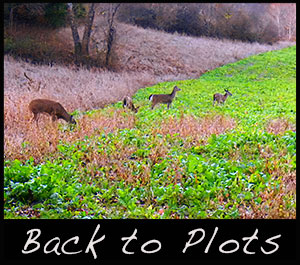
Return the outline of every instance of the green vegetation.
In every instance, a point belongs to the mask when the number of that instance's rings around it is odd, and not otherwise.
[[[26,161],[4,161],[4,208],[5,218],[255,218],[259,217],[276,218],[295,218],[296,201],[295,188],[290,188],[289,182],[296,172],[296,46],[249,57],[241,61],[221,67],[202,75],[199,79],[164,83],[140,90],[132,100],[140,106],[133,128],[118,129],[108,132],[99,127],[92,135],[73,141],[60,141],[56,153],[50,153],[43,158],[43,162],[37,164],[33,158]],[[182,89],[177,95],[168,111],[166,105],[158,105],[151,112],[148,98],[151,93],[169,93],[175,84]],[[83,114],[92,118],[97,115],[110,116],[117,110],[122,108],[123,103],[119,102],[100,110]],[[214,93],[223,92],[226,87],[234,95],[227,98],[224,105],[212,106]],[[135,114],[128,111],[120,112],[125,120]],[[82,128],[78,126],[68,133],[75,133]],[[59,130],[69,130],[65,124]]]

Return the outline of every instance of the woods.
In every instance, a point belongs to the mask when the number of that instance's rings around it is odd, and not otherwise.
[[[4,7],[5,37],[5,52],[22,58],[28,56],[24,54],[25,39],[20,40],[19,47],[11,43],[16,41],[17,25],[33,26],[41,28],[56,29],[67,26],[71,28],[74,44],[72,56],[76,65],[96,66],[114,68],[113,55],[113,45],[120,22],[136,25],[145,28],[151,28],[171,33],[175,32],[198,37],[202,36],[223,39],[239,40],[252,43],[273,44],[281,40],[294,40],[296,35],[296,17],[295,4],[219,4],[197,3],[174,3],[168,4],[148,3],[140,4],[94,3],[90,4],[68,3],[19,4],[5,3]],[[41,47],[43,56],[32,55],[38,61],[58,61],[58,51],[51,52],[45,47]],[[98,45],[102,43],[97,56],[90,56],[90,45]],[[95,39],[98,30],[105,32],[102,40]],[[82,38],[80,41],[78,27],[84,27]],[[98,22],[102,20],[101,24],[95,25],[94,21],[95,15]],[[36,46],[42,46],[38,40],[34,40]],[[69,58],[64,58],[67,63]]]
[[[171,32],[178,32],[194,36],[203,36],[232,39],[253,42],[268,43],[272,43],[281,39],[287,39],[291,40],[293,35],[295,38],[295,22],[296,16],[294,4],[254,4],[204,3],[193,3],[149,4],[124,4],[119,15],[120,21],[135,24],[147,28],[154,28]]]

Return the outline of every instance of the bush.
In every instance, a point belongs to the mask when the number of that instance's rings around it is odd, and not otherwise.
[[[46,6],[45,11],[45,18],[48,25],[53,28],[58,28],[64,26],[65,26],[66,22],[67,11],[66,4],[56,3],[50,3]]]
[[[6,26],[10,25],[11,21],[14,24],[24,24],[33,26],[38,25],[41,27],[52,28],[58,28],[66,25],[67,19],[67,3],[23,3],[17,4],[9,3],[5,3],[4,8],[4,22]],[[77,18],[82,18],[86,16],[86,11],[82,4],[75,4],[75,14]],[[13,17],[13,21],[9,20],[11,15]]]

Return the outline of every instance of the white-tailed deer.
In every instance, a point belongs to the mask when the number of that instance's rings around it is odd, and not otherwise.
[[[131,98],[127,96],[123,99],[123,108],[127,107],[128,108],[134,112],[137,113],[137,112],[139,108],[140,107],[135,107],[132,101],[132,98]]]
[[[175,85],[171,94],[152,94],[149,96],[149,100],[153,102],[152,103],[151,109],[153,109],[155,105],[162,103],[163,104],[167,104],[169,110],[170,105],[172,102],[175,96],[177,91],[181,91],[181,89],[176,86]]]
[[[213,97],[213,107],[215,103],[216,100],[220,105],[220,103],[224,103],[228,96],[232,96],[232,94],[226,89],[224,89],[225,93],[224,95],[223,95],[219,93],[214,94]]]
[[[32,120],[35,120],[37,125],[38,125],[38,120],[40,112],[41,113],[47,113],[51,115],[52,119],[52,121],[54,121],[58,119],[62,119],[69,123],[76,124],[76,122],[73,118],[73,116],[68,114],[67,112],[60,103],[51,100],[45,99],[36,99],[31,101],[29,105],[29,109],[34,115],[34,116]]]

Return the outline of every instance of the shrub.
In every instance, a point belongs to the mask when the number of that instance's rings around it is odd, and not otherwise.
[[[18,4],[12,3],[4,3],[4,20],[6,27],[11,23],[20,25],[24,24],[32,26],[38,25],[42,27],[53,28],[58,28],[66,25],[67,18],[67,3],[22,3]],[[75,14],[77,18],[81,18],[85,17],[86,11],[82,4],[75,4]],[[9,20],[12,18],[12,21]]]
[[[50,3],[46,6],[45,11],[45,19],[48,25],[53,28],[58,28],[60,27],[65,26],[66,22],[67,13],[67,9],[66,4],[58,3]]]

